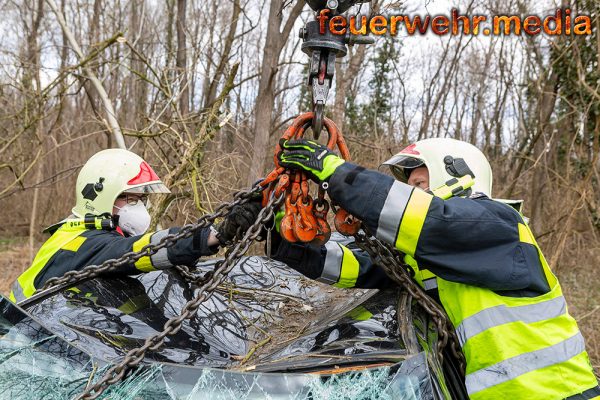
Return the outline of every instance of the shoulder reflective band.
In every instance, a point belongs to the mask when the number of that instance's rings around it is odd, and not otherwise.
[[[469,395],[473,394],[491,387],[508,381],[516,378],[526,373],[552,365],[567,361],[572,358],[585,351],[584,339],[579,331],[577,334],[554,345],[510,358],[467,375],[465,380]]]
[[[566,313],[566,302],[563,295],[543,302],[512,307],[501,305],[485,309],[463,320],[456,328],[456,332],[462,347],[465,342],[472,337],[491,328],[504,324],[520,321],[527,323],[532,323],[555,318]]]
[[[77,252],[81,246],[86,240],[86,237],[80,236],[78,236],[66,244],[62,246],[61,250],[65,250],[73,252]]]
[[[454,178],[449,180],[443,185],[433,190],[432,193],[436,196],[446,200],[452,197],[457,196],[474,185],[474,179],[470,175],[466,175],[459,178]]]

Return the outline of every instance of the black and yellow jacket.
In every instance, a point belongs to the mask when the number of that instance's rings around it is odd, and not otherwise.
[[[471,400],[506,398],[522,400],[600,399],[600,390],[585,349],[585,342],[575,320],[569,313],[559,282],[549,267],[530,229],[519,212],[507,205],[480,195],[467,198],[456,197],[445,200],[395,180],[383,174],[346,163],[339,167],[330,179],[328,193],[335,202],[360,219],[377,238],[392,245],[406,255],[405,260],[414,272],[414,279],[440,302],[453,325],[466,360],[466,388]],[[360,251],[332,241],[321,247],[293,244],[281,241],[274,257],[288,264],[305,275],[339,287],[379,288],[391,284],[376,262]]]

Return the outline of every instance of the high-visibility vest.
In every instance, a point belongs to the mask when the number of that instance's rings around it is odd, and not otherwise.
[[[11,301],[18,302],[30,297],[34,294],[37,288],[34,285],[35,279],[47,264],[54,254],[61,250],[66,250],[76,252],[87,238],[79,236],[87,230],[82,224],[71,223],[67,222],[62,225],[42,246],[35,257],[31,266],[19,276],[17,280],[13,283],[9,297]]]
[[[467,362],[466,385],[471,400],[491,399],[556,400],[565,398],[582,399],[600,398],[600,391],[585,349],[584,340],[573,317],[569,315],[564,297],[557,279],[551,271],[528,226],[520,223],[519,230],[521,242],[535,246],[538,251],[540,261],[551,289],[548,293],[535,297],[513,297],[503,296],[490,290],[437,278],[439,298],[455,329]]]

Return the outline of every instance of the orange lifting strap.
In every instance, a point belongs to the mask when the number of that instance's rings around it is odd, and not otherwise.
[[[317,199],[313,200],[309,193],[308,179],[305,173],[293,171],[280,166],[277,156],[282,150],[278,142],[275,151],[274,159],[275,167],[259,185],[266,188],[263,192],[263,206],[266,204],[271,195],[279,196],[285,192],[285,215],[281,222],[280,232],[283,238],[289,242],[309,242],[316,245],[322,245],[330,239],[331,229],[327,220],[327,214],[330,208],[329,202],[325,198],[325,188],[319,186]],[[346,160],[350,161],[350,154],[342,134],[332,120],[325,118],[324,123],[328,136],[327,147],[331,150],[338,149],[341,156]],[[346,236],[352,236],[358,232],[361,222],[339,206],[335,213],[334,221],[337,231]],[[295,139],[302,139],[306,129],[310,127],[315,113],[308,112],[298,116],[283,134],[282,139],[286,140]]]

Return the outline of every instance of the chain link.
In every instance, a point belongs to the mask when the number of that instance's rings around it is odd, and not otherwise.
[[[158,351],[164,344],[165,338],[176,333],[181,329],[183,321],[194,317],[201,303],[207,300],[235,266],[237,262],[245,253],[260,234],[263,226],[273,218],[276,210],[283,201],[284,195],[277,198],[271,197],[266,207],[262,209],[254,223],[240,240],[235,240],[226,252],[224,259],[216,263],[213,271],[209,272],[208,279],[191,278],[200,285],[194,298],[185,304],[179,316],[173,317],[165,323],[163,331],[146,339],[143,345],[138,348],[130,350],[121,362],[111,367],[99,381],[79,395],[76,399],[97,399],[110,385],[120,382],[135,367],[143,360],[147,351]],[[257,189],[247,192],[237,192],[235,202],[222,204],[214,214],[201,218],[198,224],[188,226],[185,234],[174,235],[170,240],[166,237],[158,244],[154,246],[145,246],[140,253],[144,257],[147,252],[151,254],[181,238],[190,236],[194,230],[206,226],[206,221],[214,221],[216,215],[220,216],[229,211],[233,205],[242,203],[249,200]],[[120,259],[111,261],[110,267],[122,265],[121,260],[125,259],[129,262],[139,255],[138,253],[129,253]],[[190,278],[190,272],[184,269],[179,269],[186,278]],[[112,269],[104,268],[102,272]]]
[[[429,296],[424,291],[411,277],[403,260],[402,254],[390,245],[379,240],[371,236],[368,233],[360,232],[354,236],[357,244],[362,249],[368,252],[373,260],[383,267],[387,275],[397,283],[405,288],[408,292],[431,317],[436,326],[438,332],[437,353],[441,364],[444,358],[443,352],[444,348],[448,346],[450,351],[459,363],[461,374],[465,372],[466,364],[464,356],[461,349],[453,326],[444,310]]]

